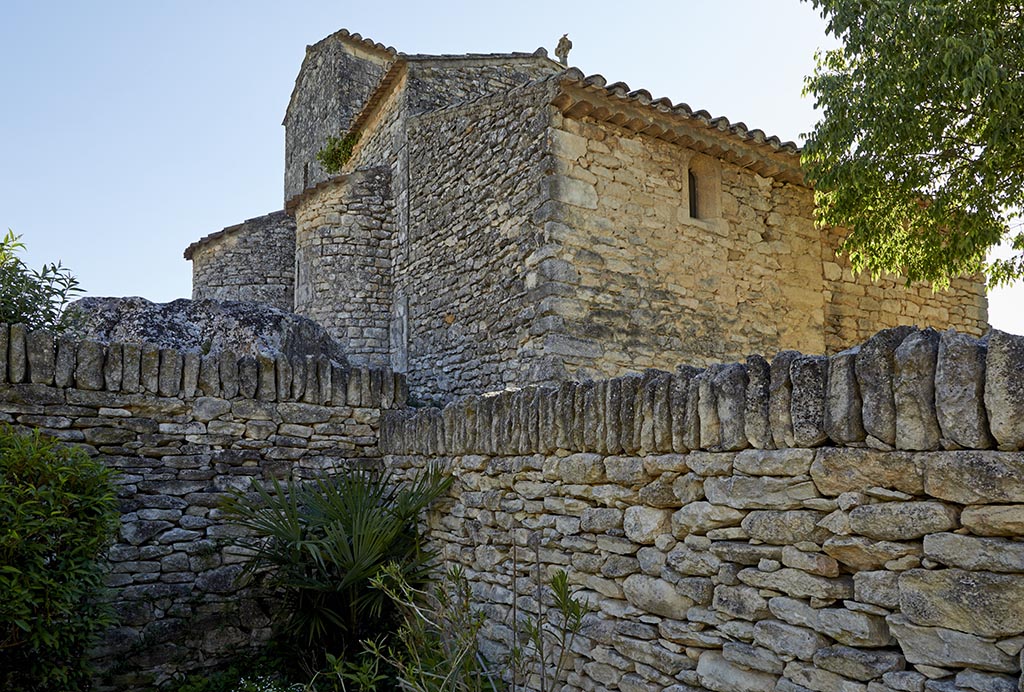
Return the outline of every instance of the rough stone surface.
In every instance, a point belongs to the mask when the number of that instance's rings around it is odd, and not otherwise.
[[[926,570],[913,569],[899,575],[900,611],[915,625],[944,627],[982,636],[995,637],[1015,636],[1024,631],[1024,582],[1019,576],[957,569]]]
[[[894,353],[894,396],[896,411],[896,435],[895,446],[900,449],[928,450],[937,448],[941,435],[935,407],[935,382],[936,364],[939,347],[939,335],[933,328],[909,334]]]
[[[1024,388],[1021,384],[1021,374],[1024,370],[1024,336],[1013,335],[993,329],[988,335],[988,349],[985,361],[985,378],[984,401],[992,434],[1001,450],[1024,450]]]
[[[313,321],[269,306],[249,303],[222,303],[210,300],[178,300],[164,304],[153,303],[141,298],[83,298],[72,305],[71,309],[82,316],[84,323],[77,333],[101,343],[146,343],[183,352],[216,353],[227,350],[239,355],[279,354],[294,358],[309,356],[325,356],[343,364],[347,361],[341,346]]]
[[[863,424],[868,435],[891,447],[896,444],[896,407],[894,391],[894,353],[907,336],[914,331],[911,327],[902,326],[881,331],[866,341],[861,347],[855,362],[856,375],[863,403]]]
[[[1016,657],[1008,655],[997,648],[993,640],[945,628],[918,626],[902,615],[891,615],[887,619],[891,630],[909,663],[936,666],[970,667],[985,671],[1006,672],[1017,672],[1020,668]]]
[[[984,405],[985,365],[988,343],[948,329],[941,336],[937,358],[935,377],[935,391],[936,411],[943,439],[961,447],[972,449],[985,449],[993,446],[994,441],[989,432],[988,420]]]
[[[884,502],[856,507],[849,512],[850,528],[854,533],[876,540],[907,540],[921,537],[931,533],[946,531],[958,527],[959,510],[947,504],[936,502]]]

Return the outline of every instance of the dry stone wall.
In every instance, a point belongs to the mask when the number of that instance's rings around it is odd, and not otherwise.
[[[234,530],[222,522],[217,509],[227,490],[248,488],[253,480],[305,478],[378,457],[380,411],[404,403],[407,394],[403,377],[388,370],[344,367],[326,358],[238,357],[231,352],[203,355],[145,345],[56,339],[46,331],[28,332],[21,326],[0,325],[0,420],[17,428],[34,429],[79,447],[118,470],[122,524],[119,537],[109,553],[110,569],[107,579],[119,620],[95,653],[106,689],[145,689],[178,672],[195,672],[265,642],[270,630],[270,609],[265,601],[236,583],[246,556],[227,542]]]
[[[387,463],[411,475],[429,463],[444,463],[456,480],[446,504],[429,518],[430,532],[448,562],[464,566],[478,605],[488,614],[487,650],[499,659],[511,644],[512,603],[529,610],[537,561],[545,574],[561,568],[595,608],[577,644],[566,690],[765,692],[986,692],[1019,690],[1024,619],[1024,338],[994,332],[984,341],[963,334],[900,328],[881,332],[858,347],[826,358],[791,352],[703,369],[692,368],[462,398],[441,409],[387,412],[381,425]]]
[[[192,300],[240,301],[265,303],[290,312],[294,307],[295,242],[295,220],[282,210],[261,217],[255,218],[213,234],[189,246],[185,252],[185,258],[192,261]]]

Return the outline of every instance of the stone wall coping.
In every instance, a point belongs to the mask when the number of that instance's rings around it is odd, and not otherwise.
[[[251,224],[255,222],[268,221],[277,218],[284,222],[290,222],[294,227],[294,220],[288,212],[282,209],[259,216],[247,219],[239,223],[224,228],[220,230],[206,235],[190,244],[184,251],[183,255],[185,260],[192,260],[195,251],[215,240],[227,235],[233,234]]]
[[[966,449],[1016,451],[1024,447],[1024,337],[993,330],[981,339],[949,331],[900,327],[881,331],[861,345],[830,356],[804,355],[794,351],[779,352],[770,362],[762,356],[749,356],[746,362],[715,365],[702,369],[682,366],[671,372],[652,370],[599,381],[564,382],[556,387],[536,386],[460,398],[442,407],[388,411],[382,421],[382,444],[387,454],[507,455],[550,454],[558,450],[626,455],[755,449],[813,448],[830,446],[916,451],[962,450]]]
[[[0,387],[33,385],[63,389],[148,394],[185,400],[206,396],[274,402],[298,401],[322,405],[393,408],[404,405],[409,396],[405,375],[387,368],[347,366],[325,356],[296,358],[281,354],[238,355],[231,350],[205,354],[136,343],[102,342],[56,335],[47,330],[28,330],[25,326],[0,324]]]

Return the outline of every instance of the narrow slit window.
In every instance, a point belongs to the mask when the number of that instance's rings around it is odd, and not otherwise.
[[[697,178],[692,170],[688,170],[688,193],[689,217],[694,219],[699,218],[698,213],[698,193]]]

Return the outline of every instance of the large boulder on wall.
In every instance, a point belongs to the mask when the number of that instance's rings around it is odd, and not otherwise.
[[[310,319],[263,304],[255,303],[181,299],[161,304],[137,297],[115,298],[91,297],[78,300],[71,308],[78,316],[77,336],[100,342],[147,343],[184,352],[208,353],[231,351],[239,355],[285,355],[292,358],[311,356],[325,356],[338,363],[348,364],[343,349],[320,325]]]

